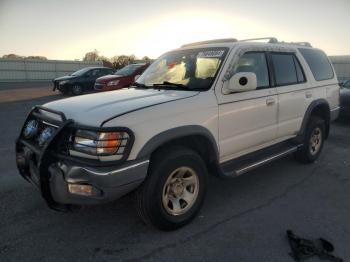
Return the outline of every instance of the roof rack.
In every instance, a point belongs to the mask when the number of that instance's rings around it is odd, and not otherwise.
[[[312,45],[308,42],[290,42],[290,44],[299,45],[310,47],[312,47]]]
[[[238,40],[234,38],[226,38],[224,39],[217,39],[204,41],[196,42],[191,43],[182,45],[181,47],[187,47],[191,46],[207,44],[222,43],[233,42],[237,42]]]
[[[278,42],[277,38],[273,37],[264,37],[262,38],[255,38],[247,39],[239,40],[239,42],[257,41],[264,40],[269,40],[268,43],[278,43]]]
[[[191,43],[180,46],[183,47],[188,47],[193,46],[206,44],[225,43],[242,42],[257,41],[264,40],[268,40],[267,43],[276,44],[280,44],[299,45],[308,47],[312,47],[312,45],[308,42],[283,42],[285,41],[280,42],[274,37],[263,37],[261,38],[254,38],[248,39],[238,40],[234,38],[217,39],[204,41],[196,42]]]
[[[280,42],[274,37],[265,37],[263,38],[256,38],[240,40],[238,41],[241,42],[255,41],[264,40],[269,40],[268,43],[288,44],[293,45],[299,45],[308,47],[312,47],[312,45],[308,42],[283,42],[285,41]]]

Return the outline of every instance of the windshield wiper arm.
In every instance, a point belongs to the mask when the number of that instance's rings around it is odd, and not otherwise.
[[[166,81],[162,82],[164,83],[154,84],[152,85],[155,86],[172,86],[182,88],[188,89],[188,87],[186,85],[182,84],[174,83]]]
[[[142,88],[146,88],[144,89],[148,88],[151,88],[151,86],[146,86],[145,84],[137,83],[139,82],[134,82],[132,86],[135,87]]]

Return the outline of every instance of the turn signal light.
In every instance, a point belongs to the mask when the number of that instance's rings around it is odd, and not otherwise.
[[[93,194],[93,187],[90,185],[71,184],[68,184],[68,189],[70,193],[75,194],[81,195],[90,196]]]

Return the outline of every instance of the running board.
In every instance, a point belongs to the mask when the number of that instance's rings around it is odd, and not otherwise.
[[[225,177],[236,177],[246,173],[257,168],[266,164],[295,152],[303,145],[298,143],[298,145],[288,142],[269,147],[258,151],[228,162],[221,164],[221,168],[222,172]]]

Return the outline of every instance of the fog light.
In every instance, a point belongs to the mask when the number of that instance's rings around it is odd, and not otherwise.
[[[93,193],[93,187],[90,185],[86,185],[72,184],[68,184],[68,189],[70,193],[75,194],[87,196],[91,196]]]

